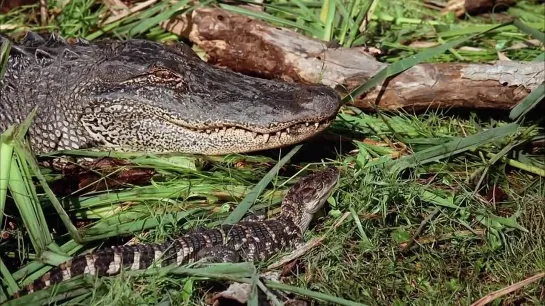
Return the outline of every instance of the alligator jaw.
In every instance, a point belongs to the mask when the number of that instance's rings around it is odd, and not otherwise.
[[[125,85],[122,90],[110,90],[91,97],[80,120],[81,124],[95,142],[104,144],[101,150],[113,149],[121,151],[168,153],[175,152],[191,154],[222,155],[233,153],[245,153],[283,147],[301,142],[325,130],[336,116],[341,104],[340,96],[332,89],[324,86],[296,84],[254,78],[229,71],[208,66],[201,62],[190,62],[198,67],[185,70],[206,72],[207,77],[198,82],[192,82],[191,74],[179,78],[186,84],[159,87],[137,84]]]
[[[209,155],[223,155],[231,153],[241,153],[272,149],[287,146],[301,142],[325,130],[333,120],[323,120],[325,121],[310,123],[299,123],[287,128],[282,129],[275,132],[267,133],[259,133],[244,129],[235,127],[217,129],[213,131],[209,130],[203,131],[189,131],[197,138],[205,139],[211,145],[197,149],[185,148],[184,151]]]
[[[230,126],[202,129],[189,128],[185,122],[177,121],[151,110],[145,111],[146,117],[129,120],[134,114],[131,110],[116,106],[118,112],[117,116],[113,116],[108,112],[111,108],[107,107],[98,112],[82,116],[82,124],[90,136],[98,143],[103,144],[96,149],[104,151],[113,149],[117,151],[134,152],[166,153],[177,152],[190,154],[221,155],[233,153],[244,153],[277,148],[294,144],[301,142],[325,130],[331,123],[334,116],[318,122],[310,122],[296,123],[264,133],[252,131],[250,127],[243,128]],[[146,106],[139,106],[138,109],[146,110]],[[123,136],[119,137],[121,132]]]

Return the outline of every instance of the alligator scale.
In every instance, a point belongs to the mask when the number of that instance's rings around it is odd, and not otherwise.
[[[157,152],[176,152],[213,155],[248,152],[280,147],[300,142],[324,130],[336,115],[341,103],[340,98],[334,90],[322,85],[295,84],[252,77],[211,66],[200,59],[187,45],[180,43],[169,46],[145,40],[100,40],[91,42],[80,39],[70,42],[54,34],[45,37],[29,31],[20,43],[11,46],[4,78],[0,83],[0,133],[12,124],[22,122],[36,106],[37,113],[29,130],[30,142],[35,153],[45,153],[53,151],[79,149]],[[0,44],[8,38],[0,36]]]
[[[118,274],[123,267],[132,270],[140,270],[149,268],[154,263],[159,266],[181,265],[199,260],[205,260],[217,262],[260,261],[266,260],[279,252],[295,247],[303,243],[303,236],[313,216],[324,204],[332,192],[339,178],[339,171],[333,166],[301,178],[287,193],[281,205],[281,212],[278,217],[266,220],[256,221],[242,221],[233,225],[223,225],[217,228],[207,229],[202,228],[186,234],[174,240],[165,242],[161,244],[146,244],[127,246],[117,246],[78,256],[62,264],[27,286],[14,296],[19,296],[49,287],[80,275],[106,276]]]

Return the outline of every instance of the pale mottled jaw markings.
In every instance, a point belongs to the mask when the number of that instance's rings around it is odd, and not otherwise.
[[[287,136],[291,136],[293,131],[309,131],[312,125],[316,131],[323,126],[327,126],[331,123],[333,119],[329,118],[318,122],[313,122],[297,123],[291,126],[274,132],[266,133],[257,132],[242,128],[234,126],[210,129],[197,129],[184,126],[184,128],[194,132],[210,134],[213,132],[226,134],[229,133],[234,134],[247,133],[252,135],[252,138],[256,139],[260,137],[263,143],[267,143],[272,136],[278,139]]]

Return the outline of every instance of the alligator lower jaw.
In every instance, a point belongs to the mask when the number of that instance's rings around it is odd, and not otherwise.
[[[244,135],[249,134],[254,138],[261,138],[266,143],[270,138],[275,136],[278,137],[292,136],[303,133],[306,134],[315,134],[330,125],[334,118],[329,118],[315,122],[308,122],[298,123],[273,131],[269,132],[255,131],[263,128],[258,128],[252,129],[251,127],[245,128],[235,126],[210,128],[208,129],[196,129],[183,126],[183,128],[197,133],[210,134],[218,133]]]
[[[299,143],[324,131],[331,123],[334,119],[330,118],[315,124],[296,124],[288,128],[271,133],[265,134],[257,133],[240,128],[232,128],[220,129],[208,132],[192,130],[164,121],[160,121],[164,124],[160,130],[169,132],[162,132],[159,138],[154,137],[143,142],[129,142],[121,144],[107,143],[95,149],[101,151],[137,152],[158,153],[175,153],[209,155],[224,155],[236,153],[246,153],[283,147]],[[155,142],[156,139],[166,139],[168,135],[169,141],[165,143],[161,141]]]

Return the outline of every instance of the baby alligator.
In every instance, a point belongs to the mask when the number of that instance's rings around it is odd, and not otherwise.
[[[140,270],[147,269],[154,263],[158,266],[181,265],[199,260],[203,260],[215,262],[264,261],[281,251],[300,246],[303,242],[303,234],[308,227],[313,216],[324,204],[333,191],[339,177],[339,171],[333,167],[329,167],[324,170],[311,174],[300,179],[288,192],[281,205],[281,212],[278,217],[260,221],[242,221],[233,225],[224,225],[211,229],[198,229],[188,233],[172,241],[168,241],[160,244],[148,244],[117,246],[78,256],[56,267],[15,294],[16,298],[51,286],[84,274],[96,276],[111,276],[119,273],[122,267],[132,270]]]

